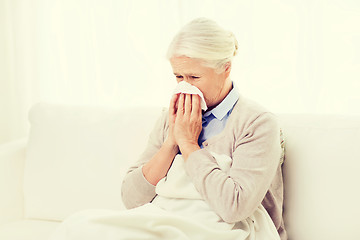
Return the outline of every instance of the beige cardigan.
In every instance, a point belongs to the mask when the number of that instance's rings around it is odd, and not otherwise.
[[[283,182],[281,164],[282,149],[280,142],[280,128],[276,116],[255,102],[241,96],[236,103],[223,131],[219,134],[212,137],[203,143],[203,149],[191,153],[186,162],[185,167],[196,188],[213,210],[226,222],[231,223],[243,220],[252,214],[261,203],[268,212],[277,228],[282,240],[287,239],[282,216],[283,202]],[[126,208],[133,208],[149,202],[156,196],[155,187],[146,180],[142,173],[142,166],[159,150],[167,136],[168,128],[168,114],[165,109],[150,135],[147,147],[138,160],[130,168],[122,183],[122,197]],[[214,158],[209,152],[213,152],[230,156],[233,160],[230,170],[226,172],[220,170]]]

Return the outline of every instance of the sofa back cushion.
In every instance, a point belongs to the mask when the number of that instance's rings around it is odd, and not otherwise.
[[[360,214],[360,196],[357,185],[360,181],[360,116],[318,115],[292,114],[279,114],[285,138],[285,161],[283,167],[285,190],[285,225],[289,234],[289,239],[296,240],[306,239],[310,240],[321,239],[333,240],[338,239],[354,239],[360,235],[357,218]]]
[[[124,209],[121,198],[121,189],[122,179],[129,166],[141,153],[144,149],[150,132],[156,121],[161,115],[162,108],[150,108],[144,107],[121,109],[87,106],[74,106],[44,103],[38,103],[31,108],[29,115],[29,120],[31,125],[27,150],[24,177],[25,217],[29,218],[55,220],[62,220],[69,215],[79,210],[90,208],[97,208]]]

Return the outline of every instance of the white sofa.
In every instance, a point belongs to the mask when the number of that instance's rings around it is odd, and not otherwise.
[[[46,240],[64,218],[77,211],[90,208],[124,209],[121,199],[121,185],[122,179],[130,163],[135,160],[144,148],[149,133],[162,110],[158,108],[139,107],[121,109],[89,106],[74,106],[43,103],[38,103],[30,109],[29,118],[31,125],[29,137],[0,146],[0,240]],[[286,141],[286,159],[283,167],[285,186],[285,222],[290,240],[349,239],[360,239],[360,227],[357,218],[360,214],[360,194],[356,185],[360,180],[360,116],[313,115],[293,114],[278,114]]]

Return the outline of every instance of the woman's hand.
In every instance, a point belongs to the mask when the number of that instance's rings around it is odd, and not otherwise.
[[[176,120],[172,123],[174,123],[173,133],[177,144],[185,160],[186,160],[189,155],[200,148],[198,144],[198,139],[202,129],[202,119],[200,97],[197,95],[184,94],[180,94],[178,101],[178,107],[176,112],[172,117],[171,121]]]
[[[165,177],[171,165],[173,160],[178,153],[179,149],[175,139],[174,132],[174,128],[177,109],[176,105],[178,98],[178,94],[173,96],[170,102],[169,111],[169,130],[167,138],[161,147],[155,155],[142,167],[142,171],[145,178],[148,182],[155,186],[156,186],[159,181],[164,177]]]
[[[175,139],[174,132],[174,128],[177,110],[177,104],[179,97],[180,94],[174,94],[172,98],[171,99],[169,109],[169,130],[167,138],[165,141],[165,144],[169,146],[174,148],[178,148],[178,145]]]

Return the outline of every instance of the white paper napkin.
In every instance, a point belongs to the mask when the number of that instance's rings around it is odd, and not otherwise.
[[[201,109],[205,111],[207,110],[207,106],[202,92],[196,87],[190,84],[185,81],[180,81],[182,82],[179,82],[175,89],[173,94],[183,93],[188,94],[195,94],[200,96],[201,100]]]

